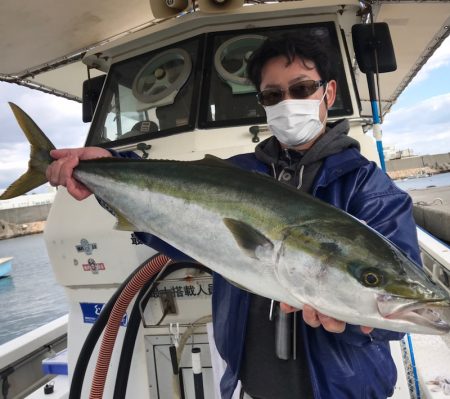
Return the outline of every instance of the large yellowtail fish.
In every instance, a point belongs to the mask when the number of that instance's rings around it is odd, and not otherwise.
[[[340,210],[264,175],[242,170],[212,156],[206,156],[203,160],[187,162],[160,160],[141,160],[109,158],[81,161],[73,175],[113,209],[117,219],[117,228],[154,234],[239,286],[257,294],[300,308],[307,303],[324,314],[349,323],[397,331],[436,334],[448,333],[450,327],[439,315],[438,310],[450,307],[450,295],[430,280],[422,269],[414,263],[389,241],[372,229]],[[20,195],[44,183],[46,167],[53,161],[48,152],[55,147],[27,114],[14,104],[9,104],[31,145],[31,158],[28,171],[8,188],[0,197],[6,199]]]

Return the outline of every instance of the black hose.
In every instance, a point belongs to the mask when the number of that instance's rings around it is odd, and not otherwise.
[[[157,287],[156,283],[148,293],[148,287],[153,283],[154,279],[153,277],[140,291],[131,312],[123,342],[121,352],[114,390],[113,399],[125,399],[132,357],[141,319],[139,304],[142,299],[142,307],[144,310],[153,292]],[[159,279],[163,279],[168,275],[178,270],[185,268],[193,268],[210,273],[212,272],[204,266],[197,263],[179,262],[178,263],[174,263],[159,276]],[[147,295],[143,298],[146,293]]]
[[[72,378],[69,395],[69,399],[80,399],[84,380],[86,372],[91,356],[100,337],[106,325],[112,310],[117,299],[125,287],[134,276],[153,259],[161,254],[156,254],[144,262],[131,273],[128,277],[119,287],[103,307],[98,318],[93,325],[87,336],[79,354]]]

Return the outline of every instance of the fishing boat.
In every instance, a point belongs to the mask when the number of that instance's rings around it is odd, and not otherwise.
[[[40,2],[5,2],[0,5],[0,51],[0,80],[25,86],[82,103],[82,121],[91,124],[84,144],[136,152],[141,158],[195,160],[209,154],[224,158],[252,151],[257,143],[269,136],[264,114],[244,73],[248,55],[269,36],[306,31],[320,36],[337,50],[339,70],[338,98],[330,113],[330,121],[345,118],[351,123],[350,136],[360,141],[362,154],[383,167],[379,113],[385,115],[413,78],[449,34],[450,1],[357,1],[353,0],[253,1],[233,0],[219,1],[105,0],[62,3],[55,0]],[[91,197],[82,202],[75,201],[64,189],[60,189],[51,208],[44,234],[55,277],[65,289],[70,306],[69,316],[0,347],[0,384],[5,397],[45,398],[50,393],[57,398],[86,398],[99,383],[95,369],[98,362],[110,371],[100,377],[103,397],[150,398],[220,398],[217,387],[224,366],[213,343],[210,321],[212,284],[208,269],[181,264],[174,270],[166,270],[129,302],[123,313],[119,314],[116,347],[109,362],[95,345],[114,307],[115,300],[138,266],[158,255],[130,232],[112,230],[116,220]],[[398,383],[393,397],[397,399],[418,398],[424,391],[427,398],[439,398],[443,391],[433,392],[439,385],[426,384],[439,375],[449,375],[450,353],[446,339],[432,336],[432,342],[409,334],[402,342],[392,342],[392,351],[398,370]],[[419,228],[419,239],[425,269],[436,283],[450,291],[446,277],[450,269],[450,249]],[[362,64],[373,59],[373,43],[381,42],[385,59],[376,67]],[[382,98],[374,97],[374,76],[378,77]],[[200,377],[204,389],[197,388]]]
[[[13,257],[3,257],[5,258],[0,258],[0,278],[6,277],[10,276],[12,269],[12,263]]]

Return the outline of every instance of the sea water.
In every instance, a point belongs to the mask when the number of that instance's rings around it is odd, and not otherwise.
[[[432,187],[437,187],[450,186],[450,173],[446,173],[438,174],[426,177],[415,178],[411,178],[399,180],[395,180],[396,185],[402,189],[406,191],[420,189],[424,189]]]
[[[37,234],[14,238],[0,241],[0,257],[14,257],[12,264],[12,273],[10,277],[0,279],[0,344],[4,343],[51,321],[67,313],[69,306],[63,289],[55,280],[46,249],[43,234]]]

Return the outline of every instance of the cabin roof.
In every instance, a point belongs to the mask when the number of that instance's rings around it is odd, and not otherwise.
[[[27,85],[80,101],[81,97],[82,81],[87,79],[87,68],[81,61],[86,52],[118,38],[140,30],[157,22],[152,13],[149,0],[83,0],[64,2],[57,0],[42,0],[38,1],[17,0],[0,2],[0,80]],[[449,33],[450,17],[450,1],[377,1],[374,8],[376,22],[388,22],[394,44],[398,67],[397,71],[381,75],[381,96],[383,100],[383,112],[387,112],[407,85]],[[363,108],[363,115],[371,115],[365,75],[356,73],[356,77]],[[302,0],[299,4],[304,6],[311,0]],[[91,76],[96,76],[96,72],[91,70]],[[319,4],[334,2],[330,0]]]

